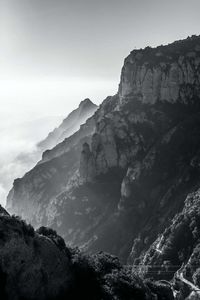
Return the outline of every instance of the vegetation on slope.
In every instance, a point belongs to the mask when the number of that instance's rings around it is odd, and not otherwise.
[[[24,221],[14,216],[0,215],[0,299],[24,300],[35,299],[68,299],[106,300],[117,299],[121,300],[142,299],[153,299],[156,294],[158,299],[173,299],[171,290],[167,287],[154,283],[149,282],[144,282],[127,267],[121,265],[118,258],[103,252],[93,255],[86,255],[77,248],[67,248],[63,239],[53,229],[42,227],[35,231],[31,225],[27,225]]]

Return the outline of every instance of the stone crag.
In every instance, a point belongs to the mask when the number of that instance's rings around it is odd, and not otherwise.
[[[73,135],[66,139],[51,150],[44,153],[41,162],[21,179],[17,179],[8,197],[7,207],[11,212],[21,215],[36,226],[45,225],[51,226],[64,236],[66,242],[72,245],[78,245],[89,251],[105,250],[117,255],[124,261],[135,262],[140,261],[142,256],[170,223],[171,219],[183,209],[186,196],[198,188],[200,177],[199,165],[200,141],[200,37],[193,37],[165,46],[135,50],[125,59],[118,91],[116,95],[106,98],[92,117]]]

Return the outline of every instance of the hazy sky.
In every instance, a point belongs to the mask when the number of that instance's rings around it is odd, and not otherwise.
[[[16,76],[25,77],[29,76],[38,77],[48,76],[59,77],[89,77],[118,79],[121,65],[124,57],[135,47],[142,47],[146,45],[155,45],[172,41],[199,32],[200,23],[199,18],[200,0],[122,0],[40,0],[0,0],[0,37],[1,77],[10,79],[11,76],[16,80]]]
[[[7,104],[9,113],[13,109],[20,108],[20,113],[33,110],[37,114],[39,106],[41,114],[45,113],[52,114],[61,114],[64,110],[75,106],[82,98],[88,96],[98,103],[105,96],[116,91],[123,60],[132,49],[152,45],[165,44],[192,34],[200,34],[200,20],[199,16],[200,6],[200,0],[100,0],[0,0],[0,81],[2,88],[0,96],[2,101],[6,98],[12,98],[12,102]],[[49,103],[56,100],[56,104]]]
[[[1,170],[11,163],[11,169],[16,176],[23,174],[14,169],[13,160],[20,151],[30,151],[26,145],[34,144],[36,140],[41,139],[41,123],[36,120],[46,119],[46,132],[58,122],[57,118],[51,119],[51,116],[65,116],[83,99],[87,97],[99,104],[107,95],[113,94],[117,91],[121,68],[124,59],[132,49],[168,43],[191,35],[200,33],[200,0],[80,0],[0,0],[0,137],[1,141],[0,154],[0,166]],[[7,191],[3,185],[0,173],[0,201]],[[30,126],[21,124],[28,121],[33,121],[35,131],[30,131]],[[7,153],[13,153],[10,157]],[[10,175],[10,169],[6,172]]]

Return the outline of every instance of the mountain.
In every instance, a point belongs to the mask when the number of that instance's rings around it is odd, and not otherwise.
[[[126,300],[133,299],[150,300],[154,298],[170,300],[173,299],[172,292],[167,286],[159,283],[146,281],[133,274],[120,264],[119,260],[115,257],[102,252],[96,255],[89,256],[77,249],[67,248],[63,239],[53,229],[42,227],[35,231],[32,226],[15,216],[11,216],[4,210],[0,209],[0,233],[1,237],[0,250],[0,294],[1,300],[7,300],[11,299],[16,300],[45,300],[53,299],[57,300],[66,299],[111,300],[113,299]]]
[[[200,36],[193,36],[186,39],[164,46],[135,50],[124,60],[118,92],[114,95],[106,98],[92,117],[87,120],[78,131],[57,145],[51,150],[45,151],[41,161],[21,179],[16,179],[7,199],[7,207],[10,212],[20,215],[36,226],[46,225],[51,226],[60,233],[68,244],[80,246],[87,251],[95,253],[100,250],[107,251],[120,257],[121,261],[136,265],[145,262],[145,255],[150,256],[151,250],[158,238],[162,236],[166,228],[170,228],[171,221],[184,210],[185,200],[189,194],[196,192],[199,188],[200,176],[199,162],[200,146]],[[192,255],[197,244],[193,243],[187,255]],[[175,267],[170,278],[178,271]],[[173,261],[169,264],[177,263],[177,268],[182,266],[178,263]],[[154,265],[163,265],[157,260]],[[182,264],[187,263],[185,256]],[[162,272],[162,268],[156,272]]]
[[[1,136],[2,146],[0,149],[0,203],[4,204],[6,201],[6,197],[12,185],[13,181],[16,177],[22,176],[40,160],[43,151],[48,149],[54,146],[79,129],[80,125],[84,123],[94,113],[97,108],[98,107],[88,99],[81,101],[78,108],[76,109],[65,118],[58,128],[56,128],[49,134],[47,138],[43,140],[44,136],[62,120],[62,117],[51,116],[26,122],[19,124],[13,124],[11,120],[11,126],[0,130]]]
[[[73,111],[66,117],[58,128],[56,128],[51,132],[48,135],[45,139],[38,144],[39,149],[44,150],[42,151],[52,148],[77,131],[84,122],[91,116],[92,116],[97,109],[98,107],[88,98],[80,102],[79,107]]]

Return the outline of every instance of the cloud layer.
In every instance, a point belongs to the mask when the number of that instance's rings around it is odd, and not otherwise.
[[[14,179],[22,176],[30,169],[31,169],[40,158],[41,153],[37,151],[36,146],[37,142],[41,140],[45,135],[61,121],[61,117],[50,117],[45,119],[34,120],[31,122],[26,122],[21,124],[10,126],[5,129],[0,130],[1,147],[0,148],[0,204],[5,206],[7,194],[12,185]]]
[[[0,80],[0,97],[1,101],[0,118],[0,138],[1,142],[0,149],[0,203],[5,204],[5,198],[15,178],[23,176],[40,158],[36,149],[36,143],[44,139],[49,132],[57,126],[61,120],[69,114],[73,110],[78,107],[79,103],[85,98],[90,97],[94,102],[99,103],[108,95],[114,94],[117,90],[117,84],[115,81],[97,80],[90,80],[83,78],[59,78],[61,79],[52,78],[22,79],[16,78],[16,80]]]

